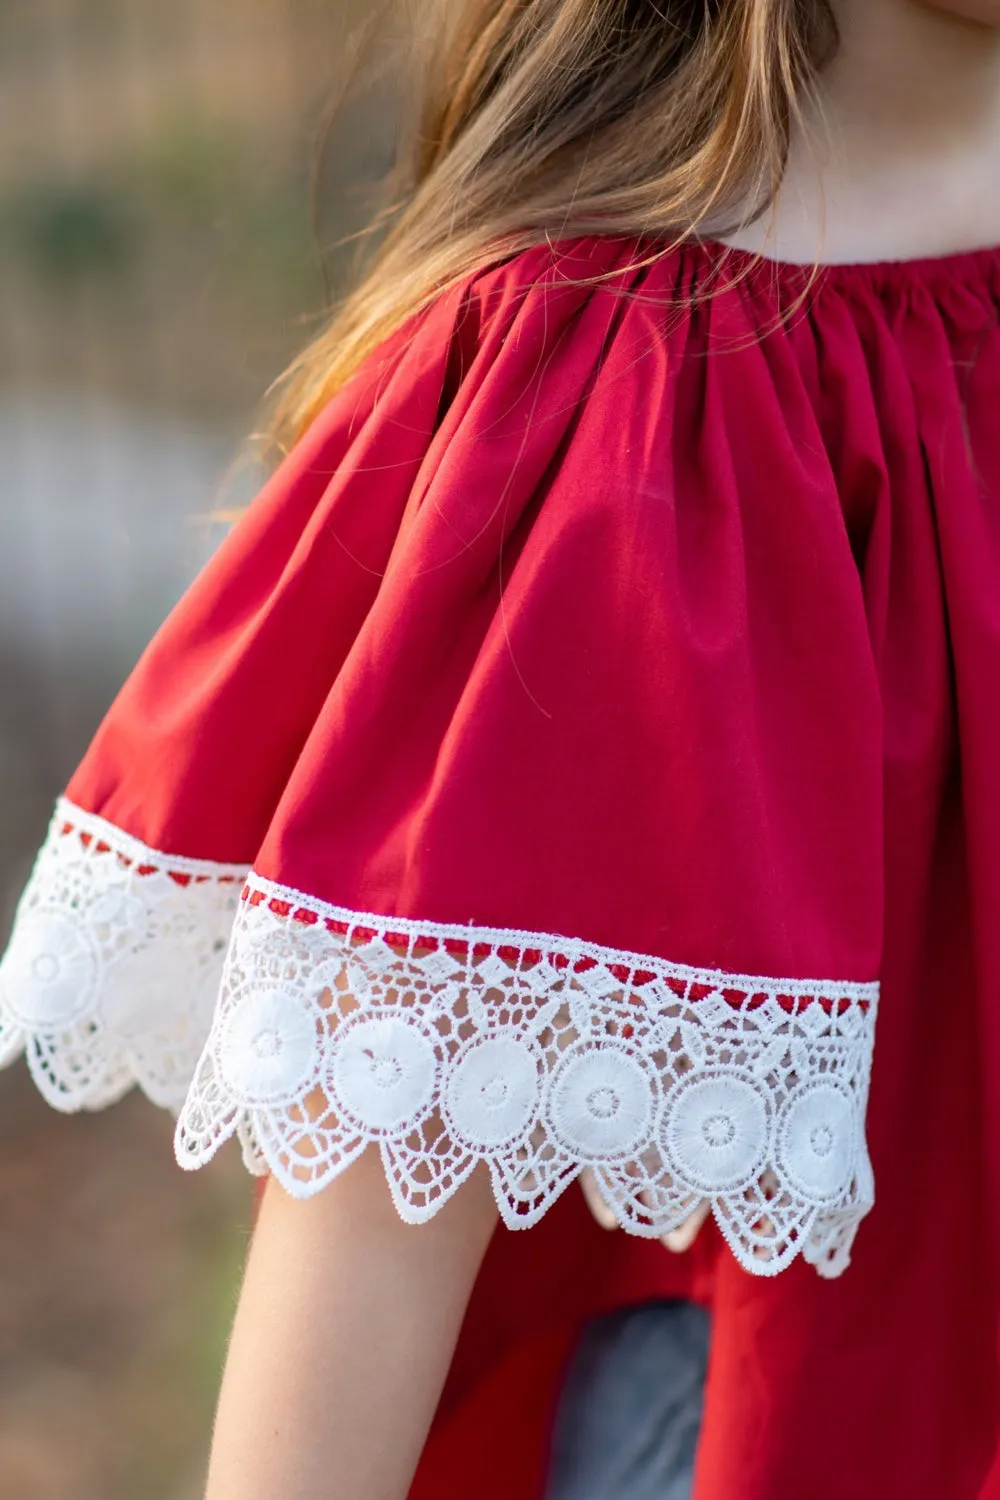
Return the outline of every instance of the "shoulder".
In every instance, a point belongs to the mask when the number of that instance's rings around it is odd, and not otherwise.
[[[594,235],[551,240],[486,260],[451,287],[446,295],[458,313],[460,328],[467,342],[505,336],[516,325],[519,331],[547,343],[584,312],[596,320],[643,288],[654,291],[672,280],[667,264],[677,253],[649,238],[617,235]]]
[[[619,235],[590,235],[567,238],[550,239],[506,255],[499,254],[487,259],[465,278],[464,288],[467,299],[488,311],[537,292],[557,297],[575,290],[596,291],[604,281],[624,286],[654,260],[673,252],[649,238]]]
[[[676,252],[647,238],[593,235],[549,241],[485,260],[440,291],[402,326],[358,373],[356,390],[376,384],[380,393],[411,400],[415,382],[433,391],[442,420],[455,403],[462,412],[474,407],[481,421],[491,422],[503,410],[526,412],[521,401],[528,401],[534,421],[543,421],[547,411],[598,396],[606,365],[619,366],[613,380],[616,400],[623,395],[622,379],[641,403],[644,357],[662,354],[669,324],[678,322]]]
[[[760,466],[763,452],[789,448],[789,409],[807,441],[812,430],[801,397],[801,373],[787,337],[765,338],[755,290],[736,278],[726,285],[710,247],[668,244],[651,236],[593,235],[549,241],[487,259],[444,288],[371,353],[318,419],[286,474],[306,468],[325,479],[345,469],[370,476],[406,473],[421,497],[433,477],[447,480],[452,496],[471,487],[484,498],[509,497],[513,471],[548,491],[557,466],[562,493],[574,469],[574,506],[604,504],[627,510],[623,497],[717,489],[724,455]]]
[[[416,344],[432,350],[457,340],[468,354],[485,345],[496,351],[513,331],[537,344],[549,344],[585,312],[594,320],[636,292],[652,293],[654,301],[660,290],[676,281],[668,265],[679,253],[649,238],[616,235],[593,235],[549,240],[507,253],[497,250],[437,292],[419,311],[411,315],[380,352],[382,367]]]
[[[546,414],[594,395],[594,376],[623,331],[634,360],[636,341],[631,332],[641,320],[650,321],[649,297],[631,297],[649,281],[652,247],[634,237],[594,236],[549,241],[505,254],[498,251],[441,288],[369,353],[348,381],[333,396],[296,447],[291,467],[316,465],[328,472],[352,444],[365,448],[371,439],[408,448],[454,432],[460,424],[464,435],[516,435],[525,421],[544,425]]]

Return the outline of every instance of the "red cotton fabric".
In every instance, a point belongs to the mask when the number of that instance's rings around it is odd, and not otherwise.
[[[868,1131],[877,1195],[844,1276],[826,1282],[800,1260],[774,1279],[742,1271],[710,1227],[684,1257],[593,1225],[574,1189],[529,1234],[498,1232],[475,1294],[413,1499],[541,1500],[552,1407],[576,1329],[589,1313],[655,1295],[691,1295],[712,1305],[715,1328],[695,1500],[981,1500],[997,1443],[1000,1122],[1000,250],[806,274],[714,247],[595,237],[529,251],[465,278],[368,360],[269,483],[151,645],[67,791],[71,799],[160,851],[256,868],[262,876],[355,911],[555,933],[743,974],[882,982]]]

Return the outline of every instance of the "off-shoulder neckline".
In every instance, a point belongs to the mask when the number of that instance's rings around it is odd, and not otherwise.
[[[750,272],[776,278],[800,280],[816,275],[826,282],[835,281],[882,284],[977,279],[1000,272],[1000,244],[918,257],[864,261],[799,262],[769,256],[763,253],[731,245],[716,239],[689,240],[686,245],[716,265],[723,263],[740,272]]]

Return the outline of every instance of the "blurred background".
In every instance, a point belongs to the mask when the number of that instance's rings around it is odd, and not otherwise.
[[[126,671],[223,531],[210,513],[248,499],[259,480],[246,445],[266,387],[315,326],[329,293],[347,273],[348,253],[327,248],[363,223],[372,209],[372,186],[387,163],[391,112],[370,92],[348,101],[323,152],[315,150],[362,0],[0,0],[0,941],[60,790]],[[183,1175],[172,1162],[170,1118],[134,1094],[106,1114],[63,1118],[42,1105],[21,1064],[0,1075],[0,1495],[6,1500],[198,1500],[214,1397],[249,1229],[250,1186],[231,1149],[205,1173]]]

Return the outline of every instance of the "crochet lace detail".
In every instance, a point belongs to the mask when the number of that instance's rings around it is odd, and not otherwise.
[[[271,1173],[297,1198],[319,1190],[370,1146],[378,1148],[397,1209],[411,1223],[432,1216],[481,1162],[488,1164],[501,1216],[513,1229],[534,1224],[584,1168],[623,1228],[651,1238],[676,1231],[707,1202],[735,1255],[751,1273],[776,1275],[800,1252],[825,1276],[843,1271],[858,1223],[873,1203],[873,1182],[863,1132],[878,991],[877,984],[780,980],[700,970],[564,937],[376,916],[329,906],[238,868],[163,856],[63,801],[22,902],[10,947],[0,967],[0,1061],[25,1047],[44,1096],[61,1109],[99,1108],[138,1082],[155,1101],[179,1111],[175,1148],[182,1167],[200,1167],[235,1132],[250,1170]]]
[[[397,1208],[409,1223],[429,1219],[482,1161],[488,1164],[500,1213],[512,1229],[534,1225],[584,1167],[591,1167],[603,1197],[623,1227],[642,1236],[661,1236],[683,1225],[706,1199],[740,1263],[757,1274],[777,1274],[800,1252],[827,1276],[843,1270],[857,1225],[874,1200],[863,1130],[878,986],[772,980],[700,970],[537,932],[499,931],[361,914],[319,902],[250,874],[235,925],[218,1012],[177,1126],[176,1151],[182,1166],[200,1167],[235,1130],[251,1171],[272,1172],[295,1197],[311,1195],[376,1143]]]
[[[247,868],[160,854],[101,819],[60,798],[48,834],[18,908],[10,944],[0,963],[0,1067],[24,1052],[36,1084],[49,1103],[59,1110],[99,1109],[117,1100],[137,1082],[154,1103],[178,1112],[211,1025],[226,949]]]

